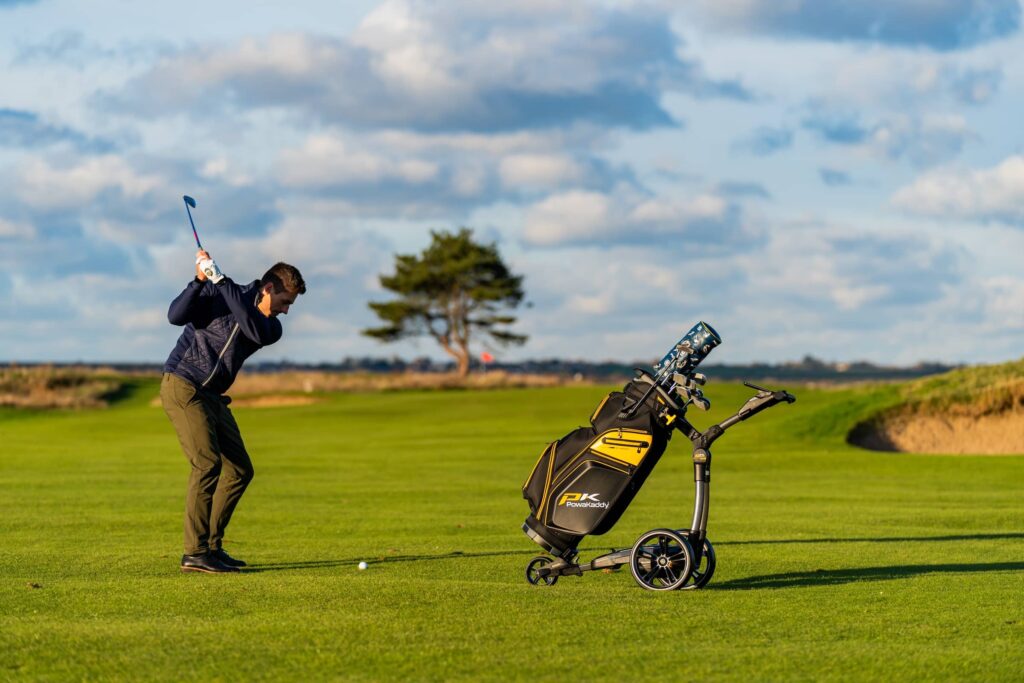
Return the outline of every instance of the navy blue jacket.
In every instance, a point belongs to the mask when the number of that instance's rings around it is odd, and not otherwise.
[[[219,284],[193,279],[171,304],[168,313],[169,322],[185,328],[164,366],[164,372],[178,375],[205,391],[220,395],[228,390],[245,360],[262,347],[275,343],[282,337],[282,324],[274,317],[266,317],[256,306],[260,292],[259,280],[241,287],[226,276]]]

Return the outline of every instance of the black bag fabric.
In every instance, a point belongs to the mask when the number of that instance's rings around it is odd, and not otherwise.
[[[562,541],[561,545],[570,545],[586,535],[600,535],[611,529],[628,506],[664,452],[672,432],[671,424],[683,408],[662,391],[652,391],[642,405],[635,405],[651,387],[650,379],[644,376],[630,382],[621,392],[611,392],[592,413],[590,426],[578,428],[545,448],[523,487],[523,496],[530,503],[531,515],[526,524],[536,531],[550,531],[542,535]]]

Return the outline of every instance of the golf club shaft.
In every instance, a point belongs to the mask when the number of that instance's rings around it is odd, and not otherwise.
[[[191,215],[190,206],[195,206],[195,200],[187,195],[183,197],[186,207],[186,208],[198,249],[202,250],[203,249]]]
[[[190,221],[193,231],[197,246],[197,248],[202,249],[202,246],[199,238],[188,206],[186,206]]]

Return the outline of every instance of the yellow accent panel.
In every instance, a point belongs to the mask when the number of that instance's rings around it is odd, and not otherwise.
[[[590,450],[606,457],[635,466],[639,465],[649,450],[652,442],[652,436],[648,433],[641,430],[627,429],[614,429],[603,432],[590,446]]]

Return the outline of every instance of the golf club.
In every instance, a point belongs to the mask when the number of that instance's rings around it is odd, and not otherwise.
[[[190,208],[196,208],[196,201],[191,197],[185,194],[183,197],[188,215],[193,231],[198,249],[203,249],[199,238],[191,215]]]

